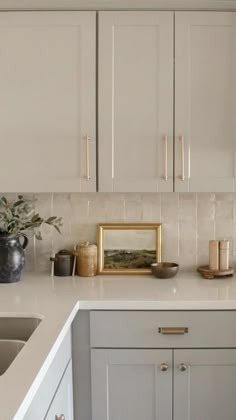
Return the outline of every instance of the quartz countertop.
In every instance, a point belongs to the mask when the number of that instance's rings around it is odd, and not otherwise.
[[[108,309],[113,310],[236,310],[236,276],[225,279],[206,280],[201,278],[198,273],[180,273],[175,278],[166,280],[156,279],[150,275],[140,276],[97,276],[92,278],[72,277],[53,277],[31,273],[24,274],[20,282],[13,284],[0,284],[0,316],[39,316],[43,320],[7,371],[0,378],[0,394],[1,420],[22,420],[26,412],[78,310]]]

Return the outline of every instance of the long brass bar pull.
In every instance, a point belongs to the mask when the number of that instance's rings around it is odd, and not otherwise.
[[[168,136],[166,135],[164,135],[164,165],[164,180],[167,181],[168,179]]]
[[[165,335],[185,335],[183,334],[188,333],[188,327],[159,327],[158,330],[159,333]]]
[[[91,139],[87,134],[86,139],[86,179],[89,181],[91,179],[90,172],[90,151],[89,147],[90,145]]]
[[[182,135],[180,136],[181,148],[181,180],[184,181],[185,179],[185,155],[184,140],[184,136]]]

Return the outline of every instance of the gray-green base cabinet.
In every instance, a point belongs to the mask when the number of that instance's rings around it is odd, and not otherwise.
[[[236,416],[236,347],[236,328],[234,328],[236,315],[234,311],[182,311],[178,312],[138,311],[91,311],[90,316],[91,360],[92,403],[92,420],[235,420]]]
[[[93,349],[91,362],[92,376],[92,406],[93,420],[145,420],[163,419],[168,420],[172,420],[172,375],[171,371],[172,359],[172,354],[171,350],[142,350],[120,349]],[[170,368],[166,371],[161,371],[159,367],[163,361],[168,364]]]
[[[73,399],[72,376],[72,362],[70,361],[62,378],[55,395],[52,401],[48,412],[44,420],[73,420]]]
[[[72,367],[71,331],[70,329],[66,335],[57,351],[47,372],[37,391],[35,396],[27,412],[24,417],[24,420],[74,420],[73,403],[73,390]]]

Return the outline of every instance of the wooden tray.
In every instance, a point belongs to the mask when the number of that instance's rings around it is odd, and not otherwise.
[[[228,270],[219,271],[221,270],[212,270],[208,267],[210,266],[204,265],[206,266],[201,266],[197,268],[197,271],[201,274],[203,278],[208,279],[212,279],[216,278],[233,276],[234,270],[231,266]]]

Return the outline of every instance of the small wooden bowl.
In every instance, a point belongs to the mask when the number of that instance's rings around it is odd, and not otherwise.
[[[155,263],[151,264],[151,270],[153,275],[158,278],[166,279],[174,277],[177,273],[179,269],[179,265],[175,263],[163,262],[159,263]]]

